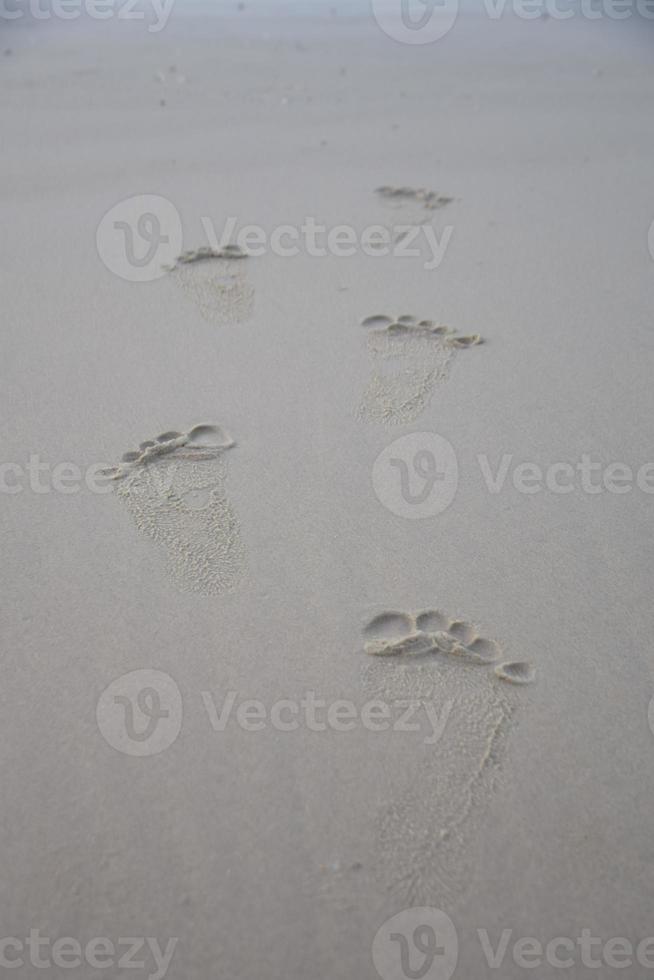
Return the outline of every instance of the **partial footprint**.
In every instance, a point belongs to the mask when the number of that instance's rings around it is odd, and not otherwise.
[[[429,404],[434,387],[447,379],[450,366],[458,350],[483,343],[480,335],[459,336],[452,330],[431,320],[421,319],[409,314],[403,314],[395,318],[384,314],[378,314],[365,318],[361,325],[367,329],[367,347],[372,360],[372,375],[364,392],[357,414],[361,420],[395,425],[413,422]]]
[[[535,675],[535,670],[532,664],[524,662],[511,662],[503,663],[495,667],[495,674],[500,678],[515,684],[523,685],[531,683],[534,679]]]
[[[124,454],[121,464],[106,473],[114,480],[116,493],[124,502],[138,527],[164,549],[172,577],[182,591],[213,595],[233,590],[243,577],[245,562],[238,521],[224,490],[227,473],[225,453],[235,444],[218,426],[200,425],[185,433],[168,432],[140,444],[139,450]]]
[[[417,629],[423,632],[432,633],[442,631],[447,631],[451,619],[442,612],[438,610],[428,610],[420,613],[415,616],[415,625]]]
[[[385,612],[373,618],[364,630],[364,635],[375,641],[396,641],[401,639],[411,632],[413,623],[411,616],[405,613],[397,612]]]
[[[417,204],[426,210],[434,210],[439,209],[452,202],[454,198],[441,195],[436,192],[422,188],[400,187],[386,185],[376,188],[376,193],[384,202],[396,207],[400,207],[406,203]]]
[[[236,245],[229,245],[222,249],[203,247],[182,253],[169,271],[184,293],[194,302],[205,320],[222,324],[244,322],[252,316],[254,305],[254,287],[247,281],[245,265],[247,254]]]
[[[472,882],[478,854],[479,832],[483,825],[501,766],[506,740],[511,729],[516,706],[506,689],[493,688],[487,673],[464,668],[453,662],[435,662],[418,668],[418,675],[412,670],[386,678],[385,690],[396,699],[432,700],[439,715],[449,708],[443,732],[437,744],[428,748],[412,773],[405,778],[394,799],[380,812],[377,824],[378,872],[385,886],[409,905],[434,905],[450,909],[465,896]]]
[[[473,878],[478,841],[500,770],[505,747],[519,703],[519,693],[498,680],[515,680],[501,671],[482,669],[502,658],[499,644],[476,635],[474,626],[459,620],[451,620],[438,610],[430,610],[406,616],[410,620],[408,633],[391,641],[373,627],[379,616],[364,629],[366,658],[362,679],[367,697],[387,702],[433,702],[436,714],[447,719],[437,744],[424,746],[424,754],[413,772],[407,774],[396,798],[381,810],[377,825],[377,873],[387,888],[409,905],[435,905],[450,908],[463,898]],[[524,663],[510,671],[503,665],[505,673],[533,679],[534,668]],[[382,659],[373,644],[394,643],[396,656]]]
[[[397,612],[386,612],[375,617],[364,629],[364,651],[371,656],[404,656],[414,660],[416,654],[429,654],[435,656],[455,656],[469,664],[487,665],[499,661],[502,650],[496,642],[479,636],[475,626],[462,620],[452,619],[440,610],[427,610],[413,614]],[[530,665],[526,662],[504,663],[496,672],[498,677],[517,683],[527,683],[534,678],[529,672]]]

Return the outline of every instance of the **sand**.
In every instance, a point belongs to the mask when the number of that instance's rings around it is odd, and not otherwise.
[[[570,493],[520,492],[519,463],[625,462],[635,471],[652,461],[654,261],[647,247],[652,218],[651,32],[645,24],[488,18],[465,10],[449,35],[432,45],[399,45],[380,30],[365,7],[211,8],[179,1],[162,32],[115,20],[2,24],[3,234],[0,244],[2,455],[22,489],[3,495],[2,874],[3,936],[138,937],[177,938],[168,978],[376,978],[372,940],[388,918],[418,904],[446,912],[459,935],[457,977],[523,977],[510,951],[519,937],[626,937],[635,943],[651,934],[652,693],[651,492],[585,492],[577,475]],[[437,267],[394,255],[209,257],[139,281],[120,278],[95,240],[104,215],[134,195],[158,195],[174,205],[182,223],[160,265],[208,243],[205,223],[297,227],[309,216],[327,225],[431,227],[446,249]],[[132,462],[131,481],[106,481],[102,492],[53,490],[54,465],[107,468],[164,434],[175,439],[199,425],[219,426],[235,443],[201,460],[183,448]],[[422,625],[487,653],[472,664],[422,641],[386,658],[365,653],[366,643],[410,637]],[[441,511],[430,492],[440,478],[422,435],[436,433],[453,448],[459,472],[454,497]],[[400,717],[399,701],[419,701],[419,730],[373,730],[361,720],[363,705],[380,698]],[[358,712],[350,730],[322,729],[310,716],[309,695],[328,704],[345,699]],[[371,335],[369,316],[446,326],[454,334]],[[513,937],[500,971],[489,967],[478,930],[496,947],[504,928]],[[507,661],[534,665],[534,682],[516,685],[494,669]],[[34,453],[47,467],[33,490],[24,469]],[[495,476],[506,455],[506,482],[493,494],[483,474]],[[484,343],[457,350],[446,337],[476,334]],[[96,975],[53,965],[47,976]],[[587,976],[578,956],[566,976]],[[381,186],[426,193],[377,194]],[[138,976],[156,975],[151,954]],[[623,977],[650,975],[636,964]]]

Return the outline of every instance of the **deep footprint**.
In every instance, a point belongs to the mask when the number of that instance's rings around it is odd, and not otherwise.
[[[357,414],[361,420],[392,425],[409,423],[415,420],[428,405],[435,387],[447,379],[451,363],[458,351],[483,343],[479,335],[460,336],[448,327],[428,319],[420,319],[410,314],[402,314],[396,317],[378,313],[365,318],[361,324],[367,331],[367,346],[372,362],[372,375],[364,392]]]
[[[138,528],[163,549],[171,576],[182,591],[210,595],[232,591],[244,576],[245,562],[238,521],[224,489],[227,473],[225,453],[236,444],[219,426],[199,425],[184,433],[170,431],[140,444],[139,450],[124,454],[121,464],[106,473],[113,479],[116,493],[125,504]]]

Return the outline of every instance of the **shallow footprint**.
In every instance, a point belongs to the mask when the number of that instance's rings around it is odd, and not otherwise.
[[[393,322],[393,318],[382,314],[368,316],[362,320],[361,325],[368,328],[381,329],[388,327]]]
[[[403,612],[388,611],[377,615],[364,627],[364,636],[369,640],[397,640],[405,637],[413,630],[413,617]]]
[[[503,663],[497,666],[494,671],[497,677],[511,683],[521,685],[530,684],[535,678],[535,669],[533,665],[525,661],[519,662],[509,662]]]
[[[167,433],[141,444],[140,454],[116,467],[113,473],[115,492],[125,504],[138,528],[156,543],[165,553],[170,574],[181,591],[212,595],[233,591],[244,575],[245,561],[238,520],[225,492],[227,472],[225,452],[235,444],[217,426],[197,426],[185,434]]]
[[[501,648],[495,641],[486,639],[481,637],[478,637],[467,645],[467,649],[476,657],[479,662],[491,664],[499,659],[501,655]]]
[[[372,373],[362,397],[357,413],[361,420],[396,425],[410,422],[417,418],[428,404],[435,386],[446,378],[455,350],[447,341],[447,333],[436,332],[430,320],[421,322],[430,326],[419,324],[415,317],[405,313],[398,318],[378,314],[363,320],[361,325],[369,328],[366,341],[372,367]]]
[[[468,623],[459,620],[455,620],[449,624],[448,632],[465,646],[469,646],[477,637],[477,632],[475,627]]]
[[[430,703],[434,715],[445,720],[437,743],[419,747],[421,758],[413,772],[407,774],[394,799],[380,810],[376,826],[376,873],[385,886],[407,905],[446,904],[449,908],[463,899],[472,881],[483,825],[501,769],[507,738],[514,723],[521,696],[507,685],[498,684],[498,677],[512,680],[528,673],[522,664],[503,664],[494,671],[483,669],[501,658],[501,649],[496,642],[477,636],[474,627],[459,620],[451,621],[443,612],[429,609],[414,616],[416,627],[428,629],[428,636],[439,649],[432,657],[366,657],[361,671],[365,698],[388,703]],[[461,645],[463,637],[469,641],[467,648]],[[395,644],[401,652],[402,638]],[[404,642],[412,641],[410,632]]]
[[[433,633],[440,631],[447,631],[451,619],[439,610],[426,610],[417,614],[416,619],[416,627],[424,632]]]
[[[406,905],[446,904],[449,908],[464,897],[473,879],[479,836],[501,767],[506,740],[511,728],[516,705],[508,687],[501,687],[488,672],[449,657],[427,661],[369,660],[363,675],[366,696],[387,702],[431,702],[438,716],[447,718],[437,744],[421,747],[422,756],[412,774],[407,775],[393,800],[381,809],[376,822],[377,852],[376,877]]]
[[[181,254],[170,274],[182,290],[194,303],[206,321],[223,324],[244,322],[252,317],[254,306],[254,287],[248,282],[246,270],[247,256],[236,246],[228,246],[224,249],[214,250],[207,247]]]
[[[376,188],[377,195],[385,202],[395,207],[399,207],[407,203],[416,204],[427,210],[434,210],[442,208],[453,201],[452,197],[441,195],[437,192],[423,188],[415,188],[404,186],[395,186],[386,185]]]
[[[372,365],[372,373],[362,397],[357,413],[360,420],[394,425],[410,423],[422,413],[429,403],[435,387],[447,379],[451,364],[458,350],[481,343],[480,336],[460,337],[447,327],[426,319],[419,320],[413,314],[402,314],[396,317],[378,313],[365,318],[360,324],[367,329],[366,342]]]
[[[453,337],[450,342],[455,348],[462,349],[478,345],[484,342],[479,334],[473,334],[473,335]]]
[[[373,618],[364,629],[364,651],[371,656],[395,656],[427,654],[455,656],[470,664],[490,665],[501,658],[501,648],[496,642],[479,636],[475,626],[462,620],[453,620],[440,610],[431,609],[415,613],[408,613],[395,611],[382,613]]]
[[[412,657],[435,652],[437,648],[437,644],[435,638],[425,633],[415,632],[403,638],[394,640],[372,640],[365,643],[364,649],[368,655],[385,657],[390,656],[405,656]]]

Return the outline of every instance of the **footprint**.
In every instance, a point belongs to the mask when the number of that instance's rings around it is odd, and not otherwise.
[[[364,319],[361,324],[367,331],[367,348],[372,360],[372,375],[364,392],[357,414],[361,420],[395,425],[413,422],[429,404],[434,387],[447,379],[451,364],[458,350],[478,345],[483,341],[479,335],[459,336],[449,328],[427,319],[419,319],[413,315],[403,314],[395,318],[384,314],[375,314]]]
[[[184,293],[194,302],[204,319],[210,322],[225,324],[243,322],[251,318],[254,307],[254,287],[247,281],[245,265],[247,253],[235,245],[228,245],[222,249],[213,249],[208,246],[185,252],[177,258],[175,265],[168,270]]]
[[[113,481],[116,493],[124,502],[137,526],[165,551],[170,573],[181,591],[212,595],[232,591],[242,579],[245,568],[244,552],[237,518],[224,490],[227,474],[225,452],[235,445],[219,426],[199,425],[184,433],[170,431],[140,444],[138,451],[125,453],[119,465],[105,472]]]
[[[384,202],[396,207],[409,203],[418,204],[426,210],[434,210],[439,209],[452,202],[454,198],[441,195],[436,192],[423,188],[397,187],[385,185],[377,188],[376,193]]]
[[[515,684],[523,685],[531,683],[534,679],[535,675],[535,669],[529,662],[506,662],[495,667],[495,674],[500,678]]]
[[[380,639],[367,641],[364,647],[366,654],[377,656],[396,656],[407,655],[414,656],[422,654],[439,652],[437,636],[419,632],[414,632],[403,638],[395,640]]]
[[[362,675],[366,697],[390,703],[434,701],[437,714],[447,719],[437,744],[424,746],[424,755],[413,771],[407,773],[395,799],[383,807],[376,824],[376,871],[383,884],[407,905],[445,904],[449,909],[463,898],[472,882],[481,832],[501,769],[505,747],[521,699],[517,691],[500,680],[514,681],[514,676],[534,678],[534,668],[527,664],[503,664],[494,671],[485,669],[500,660],[503,653],[497,643],[479,636],[472,624],[450,619],[437,609],[406,615],[410,626],[406,634],[391,641],[373,626],[384,618],[380,615],[364,629],[366,660]],[[396,656],[382,657],[373,644],[394,643]],[[417,646],[419,637],[423,637],[423,650]]]
[[[412,617],[407,614],[399,612],[385,612],[373,618],[373,619],[364,630],[364,634],[375,640],[386,641],[398,640],[410,633],[412,629]]]
[[[469,664],[491,664],[501,659],[501,649],[496,642],[480,637],[474,625],[460,620],[452,620],[439,610],[427,610],[414,614],[391,612],[379,614],[364,629],[364,651],[371,656],[395,656],[425,654],[455,656]],[[533,667],[525,661],[501,664],[496,670],[497,677],[517,683],[527,683],[534,679]]]
[[[432,632],[447,631],[450,620],[443,612],[436,610],[429,610],[417,614],[415,617],[415,625],[418,630],[429,633]]]

